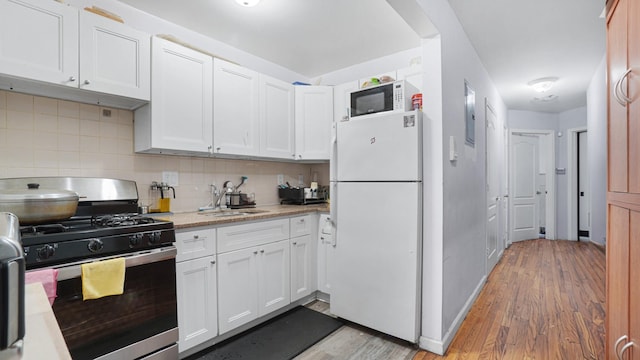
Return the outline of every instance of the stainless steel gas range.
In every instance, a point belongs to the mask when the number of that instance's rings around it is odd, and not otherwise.
[[[62,189],[77,192],[80,200],[75,215],[64,221],[26,225],[20,228],[27,272],[48,269],[58,269],[57,297],[52,307],[73,359],[178,359],[178,351],[176,343],[178,339],[175,270],[175,235],[173,223],[137,214],[138,194],[135,182],[126,180],[90,178],[47,177],[43,178],[26,178],[0,179],[0,189],[25,189],[28,183],[39,183],[41,189]],[[82,290],[81,264],[108,259],[123,257],[126,263],[124,294],[83,301]]]

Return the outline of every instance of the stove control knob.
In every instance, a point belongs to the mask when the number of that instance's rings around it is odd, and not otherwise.
[[[51,245],[47,244],[37,250],[37,253],[38,259],[43,260],[51,258],[55,253],[55,248]]]
[[[140,245],[140,243],[143,237],[143,234],[139,233],[135,234],[134,234],[129,237],[129,241],[130,247],[134,247]]]
[[[103,242],[99,239],[92,239],[88,244],[88,249],[89,251],[94,253],[98,252],[102,250],[104,246]]]
[[[159,231],[155,231],[149,234],[149,243],[152,244],[160,244],[161,240],[161,232]]]

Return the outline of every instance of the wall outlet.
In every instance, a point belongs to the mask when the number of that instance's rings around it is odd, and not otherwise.
[[[284,175],[282,174],[278,174],[277,177],[277,185],[284,185],[285,181],[284,183]]]
[[[179,176],[178,172],[170,171],[163,171],[162,174],[162,182],[163,182],[170,186],[178,186],[179,184]]]

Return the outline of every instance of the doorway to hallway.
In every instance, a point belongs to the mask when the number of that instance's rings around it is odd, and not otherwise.
[[[509,241],[513,242],[537,238],[556,239],[555,210],[555,151],[554,132],[550,130],[510,130],[509,149],[509,191],[510,195],[509,208]]]

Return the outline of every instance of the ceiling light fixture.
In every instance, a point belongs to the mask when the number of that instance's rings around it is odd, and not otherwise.
[[[557,77],[546,77],[530,81],[528,84],[531,87],[536,91],[541,93],[550,90],[558,79]]]
[[[543,97],[534,97],[532,100],[533,102],[538,103],[546,103],[554,101],[559,98],[557,97],[559,96],[551,94]]]
[[[261,1],[259,0],[235,0],[237,3],[245,7],[252,7],[256,5]]]

